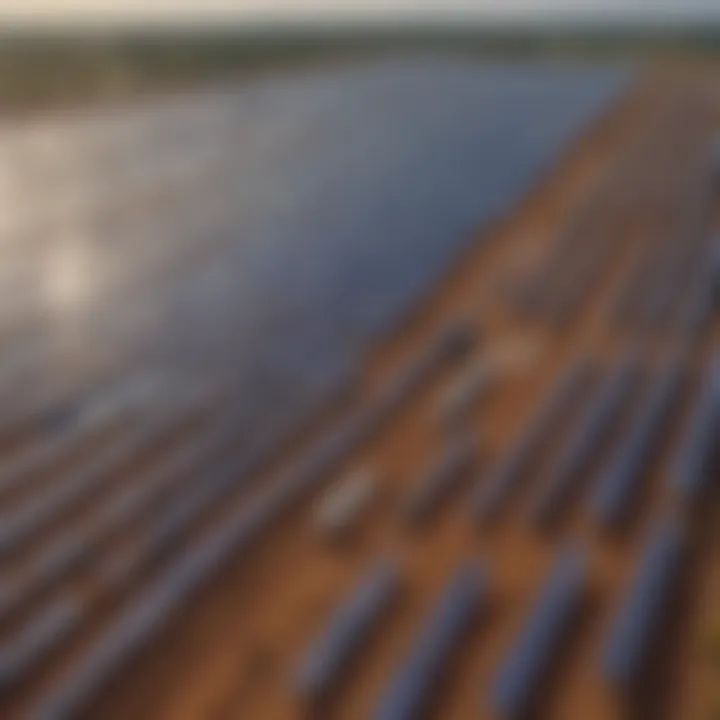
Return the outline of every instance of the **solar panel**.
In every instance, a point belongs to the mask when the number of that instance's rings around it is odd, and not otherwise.
[[[594,461],[602,443],[619,419],[640,379],[641,369],[637,357],[633,353],[623,359],[600,386],[584,416],[574,431],[551,471],[549,483],[539,492],[533,507],[533,523],[539,527],[547,527],[556,521],[586,475],[589,467]]]
[[[421,717],[426,713],[433,695],[438,689],[453,654],[470,628],[471,624],[483,610],[486,600],[487,582],[484,570],[469,564],[458,571],[445,591],[427,624],[420,633],[404,664],[390,683],[373,715],[376,720],[409,720]]]
[[[581,358],[572,362],[561,374],[558,380],[541,402],[523,428],[520,435],[509,448],[498,466],[494,468],[478,489],[474,507],[478,521],[482,523],[488,523],[495,520],[506,504],[517,485],[521,483],[525,474],[529,471],[543,447],[558,430],[575,403],[593,379],[594,368],[587,358]]]
[[[317,700],[326,696],[331,692],[347,671],[361,649],[370,639],[371,634],[377,631],[378,624],[387,612],[400,591],[401,575],[398,564],[388,561],[381,561],[371,569],[347,599],[333,614],[321,636],[312,644],[302,661],[296,677],[297,688],[303,696]]]
[[[502,665],[491,689],[491,702],[493,710],[500,718],[507,719],[525,717],[526,713],[536,706],[543,683],[576,622],[586,588],[587,558],[578,551],[570,550],[561,554],[538,598],[519,636]]]
[[[613,684],[624,690],[629,690],[639,679],[646,666],[651,645],[661,631],[682,567],[684,541],[682,533],[675,524],[663,524],[655,530],[647,545],[639,564],[633,575],[631,586],[620,606],[613,621],[603,659],[603,672]]]

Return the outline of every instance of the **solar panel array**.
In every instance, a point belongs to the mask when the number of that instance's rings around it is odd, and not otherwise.
[[[650,92],[607,130],[618,145],[600,156],[591,186],[557,215],[566,223],[527,264],[517,231],[499,248],[474,234],[509,212],[630,85],[627,71],[478,65],[455,61],[392,61],[242,85],[4,130],[10,185],[19,197],[2,236],[15,273],[42,273],[17,297],[7,282],[6,338],[37,365],[9,367],[3,439],[7,457],[0,469],[0,558],[6,576],[0,590],[0,685],[18,717],[379,717],[520,717],[554,711],[557,696],[574,697],[565,656],[594,631],[575,677],[610,698],[587,718],[639,711],[639,691],[687,570],[705,498],[712,494],[720,401],[714,343],[717,327],[717,264],[710,264],[720,194],[707,165],[707,113],[690,113],[697,130],[672,143],[682,113]],[[249,603],[219,612],[215,641],[233,661],[251,666],[247,690],[239,670],[225,681],[191,651],[192,672],[133,697],[133,672],[155,679],[153,659],[200,607],[240,572]],[[317,532],[316,498],[337,480],[348,532]],[[501,348],[517,337],[536,340],[536,356],[512,366]],[[165,711],[205,674],[212,690],[200,705]],[[450,275],[436,301],[427,296],[463,257],[466,289],[453,295]],[[389,362],[365,365],[362,355],[383,338]],[[463,402],[448,414],[448,386]],[[669,491],[658,503],[658,476]]]

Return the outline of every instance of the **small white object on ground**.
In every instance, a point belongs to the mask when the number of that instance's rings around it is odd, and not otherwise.
[[[352,472],[328,489],[319,500],[315,509],[314,522],[319,532],[328,537],[337,537],[348,532],[350,528],[358,522],[360,516],[365,512],[376,496],[378,486],[376,474],[369,470],[363,469]]]
[[[439,401],[439,413],[443,422],[451,423],[468,416],[475,404],[484,398],[495,380],[503,376],[525,371],[535,363],[540,355],[542,348],[539,342],[530,338],[523,338],[483,348],[481,357],[477,360],[458,377],[453,379],[443,388]]]

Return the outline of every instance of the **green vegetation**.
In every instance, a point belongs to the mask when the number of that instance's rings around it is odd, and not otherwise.
[[[672,26],[639,27],[597,26],[460,26],[432,24],[407,26],[391,25],[379,26],[271,27],[161,31],[62,31],[44,35],[26,32],[5,33],[0,39],[0,108],[8,110],[96,99],[111,99],[159,88],[175,87],[202,80],[216,80],[252,72],[277,70],[313,63],[409,52],[448,52],[483,58],[541,58],[603,61],[629,57],[672,58],[720,57],[720,29],[717,25],[680,27]]]

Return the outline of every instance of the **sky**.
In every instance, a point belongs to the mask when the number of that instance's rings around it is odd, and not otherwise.
[[[63,0],[0,0],[0,20],[19,21],[81,21],[85,20],[116,21],[187,21],[228,18],[256,21],[279,20],[344,20],[357,19],[380,20],[388,18],[417,19],[430,16],[449,19],[468,16],[476,19],[519,20],[565,17],[578,18],[636,18],[658,21],[680,19],[694,20],[711,18],[720,21],[720,0],[202,0]]]

